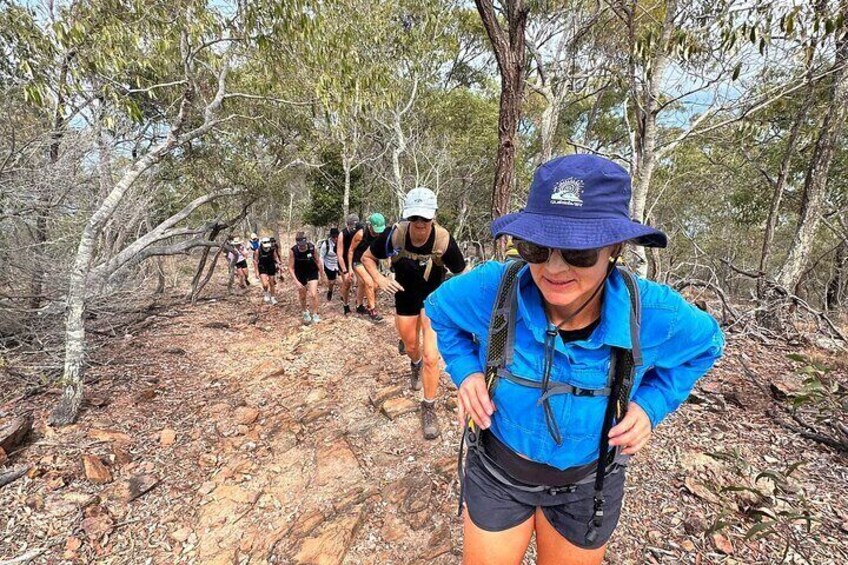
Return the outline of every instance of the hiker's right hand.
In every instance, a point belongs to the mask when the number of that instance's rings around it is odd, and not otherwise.
[[[382,290],[388,293],[393,294],[404,291],[404,288],[396,280],[386,277],[382,277],[379,282],[379,285]]]
[[[496,408],[489,395],[483,373],[475,373],[465,378],[458,391],[458,402],[460,426],[465,426],[466,418],[470,417],[480,429],[487,429],[491,423],[491,416]]]

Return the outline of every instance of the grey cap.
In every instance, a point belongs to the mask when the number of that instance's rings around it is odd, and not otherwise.
[[[350,213],[346,218],[345,223],[348,225],[355,224],[359,222],[360,220],[357,214],[353,213]]]

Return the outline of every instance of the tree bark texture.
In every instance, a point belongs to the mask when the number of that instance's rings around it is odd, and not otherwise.
[[[125,193],[140,175],[162,157],[171,147],[170,140],[149,153],[130,168],[113,188],[109,194],[89,220],[82,233],[70,277],[67,299],[65,333],[65,356],[63,378],[63,394],[60,402],[50,414],[49,421],[51,425],[65,425],[74,422],[81,404],[84,373],[85,339],[84,321],[86,306],[86,294],[89,269],[95,250],[95,243],[101,230],[120,203]]]
[[[504,0],[503,5],[506,18],[506,28],[502,27],[498,20],[492,0],[474,0],[493,48],[498,65],[501,81],[501,91],[499,112],[498,135],[499,140],[496,158],[496,169],[492,192],[491,216],[494,220],[508,212],[514,179],[515,167],[517,127],[520,119],[523,93],[526,44],[525,43],[525,32],[529,8],[523,0]],[[497,258],[503,259],[504,245],[501,241],[498,246]]]
[[[825,311],[836,311],[842,308],[844,301],[844,295],[846,291],[846,281],[848,281],[848,240],[843,240],[837,248],[834,257],[834,268],[826,289],[825,306]]]
[[[792,126],[782,158],[778,176],[773,185],[773,194],[763,238],[762,249],[759,269],[760,273],[766,273],[771,256],[771,249],[777,222],[793,155],[795,151],[801,128],[806,116],[809,104],[805,104]],[[758,279],[757,290],[758,298],[764,299],[767,291],[767,286],[762,276]]]
[[[788,256],[777,277],[778,284],[791,291],[796,288],[802,276],[812,249],[815,235],[819,227],[823,205],[827,191],[829,172],[836,146],[843,132],[848,108],[848,36],[844,36],[838,41],[834,69],[838,69],[834,76],[831,92],[829,108],[823,120],[816,143],[807,171],[802,195],[801,212]],[[843,34],[846,23],[842,29],[837,31],[837,37]],[[848,15],[848,6],[842,10]]]

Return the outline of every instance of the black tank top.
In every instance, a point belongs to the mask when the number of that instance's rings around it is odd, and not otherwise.
[[[352,242],[354,235],[362,228],[362,224],[358,224],[352,229],[346,227],[342,230],[343,240],[343,256],[345,261],[349,260],[348,259],[348,255]]]
[[[317,271],[318,268],[314,259],[315,249],[312,244],[308,244],[307,248],[303,251],[299,250],[297,245],[293,246],[291,249],[294,259],[294,267],[296,272],[304,273],[308,273],[312,271]]]
[[[258,255],[258,263],[271,266],[275,265],[276,261],[274,253],[273,247],[266,250],[261,246],[257,249]]]
[[[377,235],[371,233],[371,230],[367,227],[362,227],[362,238],[353,253],[353,262],[360,262],[362,256],[370,246],[373,241],[377,239]]]

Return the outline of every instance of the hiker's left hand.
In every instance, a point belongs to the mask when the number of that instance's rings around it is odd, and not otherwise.
[[[628,406],[628,410],[624,418],[615,426],[610,430],[609,437],[611,446],[623,446],[622,454],[629,455],[633,455],[643,448],[649,440],[652,432],[650,419],[645,411],[636,403],[630,402]]]
[[[380,289],[386,292],[394,295],[395,293],[404,291],[404,288],[394,279],[386,277],[382,277],[378,283]]]

